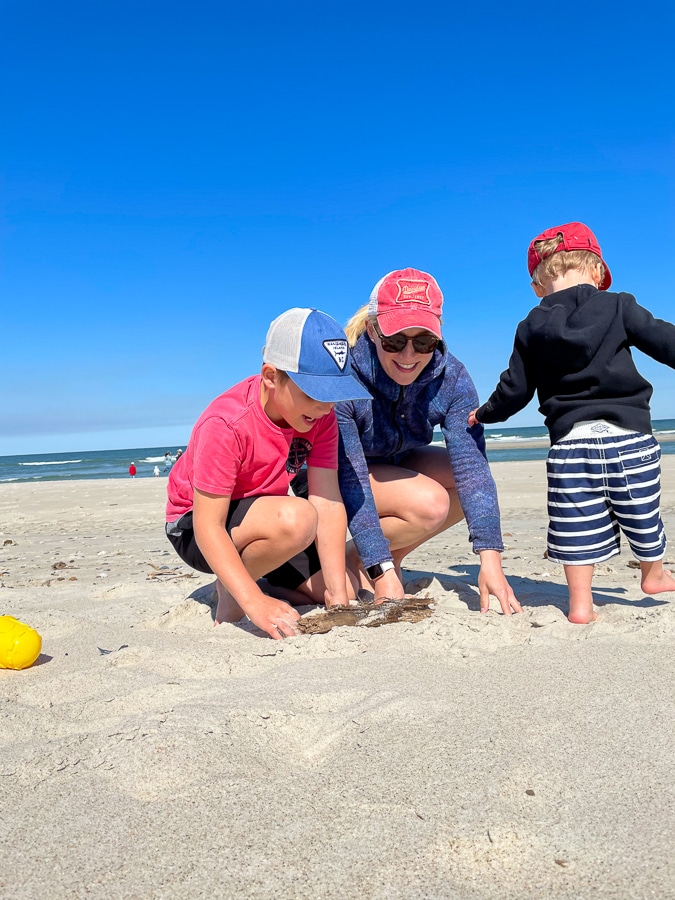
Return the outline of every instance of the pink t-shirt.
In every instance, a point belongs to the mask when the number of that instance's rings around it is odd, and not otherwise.
[[[167,521],[171,522],[192,509],[194,488],[221,496],[230,496],[233,500],[262,495],[285,496],[289,485],[304,463],[321,468],[337,469],[338,426],[334,411],[318,420],[309,432],[301,433],[292,428],[280,428],[267,417],[260,403],[261,375],[244,380],[216,398],[201,415],[193,429],[187,448],[171,469],[168,481]]]

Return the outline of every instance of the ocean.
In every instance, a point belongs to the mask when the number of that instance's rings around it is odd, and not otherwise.
[[[175,449],[162,447],[90,451],[78,451],[50,454],[0,456],[0,482],[28,482],[120,478],[129,478],[128,469],[131,462],[136,464],[138,478],[154,477],[154,467],[159,467],[160,477],[166,477],[165,455],[168,451],[175,459]],[[535,439],[547,439],[547,430],[542,426],[531,427],[486,429],[486,441],[488,457],[491,462],[545,459],[548,447],[500,447],[500,444],[526,443]],[[661,443],[663,455],[675,454],[675,443],[669,436],[675,435],[675,419],[663,419],[652,421],[655,437],[669,437]],[[438,432],[434,434],[434,443],[443,443],[442,433]]]

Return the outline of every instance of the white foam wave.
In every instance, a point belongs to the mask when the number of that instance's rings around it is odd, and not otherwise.
[[[145,463],[156,463],[168,461],[169,458],[162,456],[156,457],[148,457],[140,460],[140,462]],[[173,462],[173,458],[169,461]]]
[[[486,435],[486,442],[489,443],[511,442],[515,443],[519,442],[542,441],[546,439],[545,435],[522,436],[522,435],[505,436],[501,435]]]
[[[53,461],[24,462],[19,462],[18,465],[21,466],[32,466],[55,465],[59,465],[74,464],[81,463],[83,459],[77,459],[73,460]]]

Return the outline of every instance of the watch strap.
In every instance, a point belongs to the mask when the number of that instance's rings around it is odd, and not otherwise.
[[[389,560],[372,566],[366,567],[366,572],[371,581],[374,581],[383,575],[388,571],[395,568],[393,561]]]

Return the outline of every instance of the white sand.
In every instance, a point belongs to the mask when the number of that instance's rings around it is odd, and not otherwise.
[[[43,654],[31,670],[0,672],[0,897],[66,897],[463,898],[675,898],[675,596],[644,597],[628,550],[599,570],[595,584],[599,621],[587,627],[567,624],[563,572],[543,559],[546,526],[544,462],[495,464],[507,547],[503,565],[526,612],[511,618],[477,613],[476,566],[463,524],[410,557],[410,579],[423,593],[432,570],[440,577],[427,588],[437,599],[434,616],[417,624],[395,624],[376,629],[350,628],[275,643],[250,626],[212,626],[209,577],[189,574],[163,536],[164,479],[3,485],[0,492],[0,613],[12,614],[36,627],[44,637]],[[663,458],[665,528],[675,542],[675,457]]]

